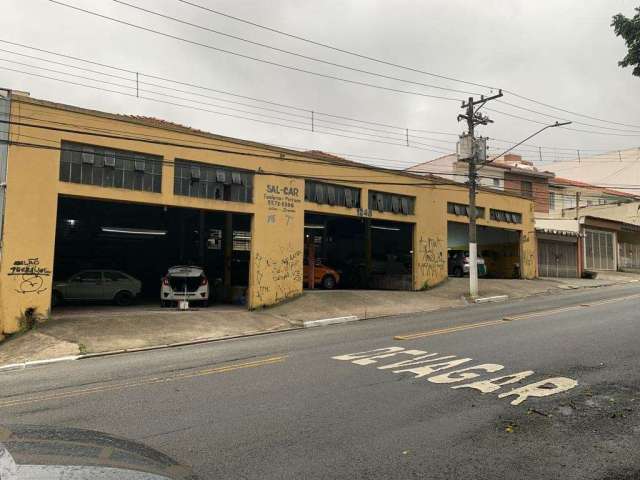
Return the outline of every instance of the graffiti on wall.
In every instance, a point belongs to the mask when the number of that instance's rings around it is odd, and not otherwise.
[[[444,251],[444,242],[440,237],[433,238],[429,237],[425,238],[421,236],[418,243],[417,250],[417,267],[422,276],[432,278],[441,276],[446,270],[446,263]]]
[[[299,181],[283,178],[281,182],[277,181],[266,183],[263,193],[264,202],[267,208],[264,227],[267,237],[278,238],[283,244],[274,249],[262,248],[257,248],[252,257],[254,276],[253,283],[254,299],[257,305],[267,305],[276,303],[292,297],[300,293],[302,281],[302,267],[303,259],[302,240],[299,244],[291,239],[292,233],[287,229],[294,226],[297,214],[300,214],[303,192]],[[266,242],[262,245],[268,246],[270,242]]]
[[[534,251],[535,249],[535,243],[532,235],[528,233],[523,233],[521,238],[522,242],[522,262],[523,270],[522,272],[525,276],[530,275],[535,275],[535,270],[537,266],[536,255]]]
[[[293,250],[283,248],[278,256],[266,256],[258,252],[254,258],[256,273],[255,285],[256,297],[261,304],[272,303],[276,303],[291,297],[299,293],[299,286],[302,281],[302,258],[303,254],[302,250]]]
[[[40,261],[38,257],[15,260],[9,269],[7,275],[11,277],[16,277],[17,283],[16,292],[23,294],[34,293],[40,294],[47,289],[44,283],[44,277],[51,277],[51,270],[44,266],[40,265]]]

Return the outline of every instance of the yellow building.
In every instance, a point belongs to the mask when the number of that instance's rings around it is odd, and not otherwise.
[[[162,276],[171,265],[194,264],[203,266],[209,278],[210,295],[214,301],[237,301],[252,309],[271,305],[303,293],[305,259],[310,255],[340,277],[338,286],[349,288],[400,288],[416,290],[433,287],[448,277],[447,250],[454,247],[450,235],[465,231],[467,194],[465,185],[452,185],[450,181],[375,168],[317,152],[299,152],[216,135],[149,118],[111,114],[34,99],[22,92],[0,92],[0,329],[0,333],[16,332],[26,317],[49,315],[56,282],[79,271],[96,270],[124,271],[142,280],[142,294],[158,301]],[[512,258],[502,274],[535,278],[536,270],[532,201],[516,196],[482,188],[477,199],[482,213],[477,225],[488,232],[486,244],[497,257]],[[479,252],[483,251],[481,234]]]

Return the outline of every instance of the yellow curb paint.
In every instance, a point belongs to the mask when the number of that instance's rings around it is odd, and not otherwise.
[[[0,403],[0,408],[9,407],[39,402],[50,400],[54,400],[110,391],[169,382],[213,374],[230,372],[236,370],[264,366],[283,362],[288,357],[285,355],[254,361],[241,363],[201,370],[195,372],[178,374],[166,377],[155,377],[133,382],[127,382],[68,391],[55,394],[6,401]]]

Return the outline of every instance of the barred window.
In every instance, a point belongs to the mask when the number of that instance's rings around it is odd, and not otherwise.
[[[387,212],[405,215],[413,215],[415,208],[415,197],[393,194],[385,192],[369,191],[369,208],[381,212]]]
[[[174,194],[179,195],[217,200],[251,203],[253,199],[253,173],[225,167],[177,159],[175,163],[174,184]]]
[[[336,206],[343,206],[349,208],[359,208],[360,204],[360,190],[356,188],[341,185],[324,183],[311,180],[305,180],[305,200],[320,204],[326,204]]]
[[[469,206],[465,204],[454,203],[449,201],[447,204],[447,213],[460,216],[469,216]],[[476,206],[476,218],[485,218],[485,208]]]
[[[490,209],[490,216],[491,220],[509,223],[522,223],[522,216],[520,213],[504,211],[495,209]]]
[[[62,141],[59,176],[60,181],[98,186],[102,187],[119,188],[157,193],[161,192],[162,174],[162,157],[147,154],[64,141]]]

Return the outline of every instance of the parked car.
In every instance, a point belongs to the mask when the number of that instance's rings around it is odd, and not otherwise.
[[[327,289],[333,289],[340,283],[340,273],[332,268],[324,265],[320,261],[316,261],[314,269],[314,279],[315,285]],[[308,282],[309,268],[308,263],[305,259],[303,270],[304,284],[307,286]]]
[[[461,250],[449,250],[448,255],[448,271],[449,275],[453,275],[458,277],[462,277],[470,272],[469,264],[469,252]],[[480,256],[478,256],[478,276],[484,276],[487,274],[487,270],[484,259]]]
[[[193,266],[174,266],[169,268],[167,274],[162,278],[160,295],[161,299],[161,306],[166,307],[173,303],[185,300],[190,302],[197,301],[203,306],[208,306],[209,296],[209,284],[208,279],[201,267]]]
[[[115,270],[83,270],[71,276],[65,281],[54,281],[52,291],[52,306],[58,305],[63,301],[112,301],[118,305],[123,306],[130,305],[141,290],[141,281],[124,272]]]

